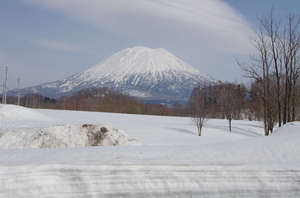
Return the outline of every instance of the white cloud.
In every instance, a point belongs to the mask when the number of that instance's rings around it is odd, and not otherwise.
[[[204,41],[205,45],[209,44],[216,50],[222,51],[239,52],[250,49],[249,37],[254,33],[247,22],[234,10],[227,4],[220,0],[83,0],[24,0],[24,1],[54,9],[76,19],[85,21],[95,26],[123,36],[143,39],[150,38],[154,40],[175,39],[180,37],[189,41],[191,37],[200,41]]]
[[[74,45],[67,43],[63,41],[51,40],[45,39],[41,39],[39,40],[35,40],[34,43],[39,46],[45,48],[53,50],[57,50],[62,51],[72,52],[79,51],[80,49],[80,48]]]

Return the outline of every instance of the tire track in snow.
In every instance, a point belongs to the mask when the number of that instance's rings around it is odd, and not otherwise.
[[[38,198],[42,197],[57,198],[62,197],[66,198],[79,197],[89,198],[100,197],[205,197],[209,198],[238,197],[280,197],[284,198],[291,197],[300,198],[300,170],[269,169],[250,168],[244,167],[204,166],[172,165],[114,165],[82,166],[78,165],[74,166],[70,165],[42,165],[38,166],[16,166],[0,167],[0,197],[14,198],[23,197]]]

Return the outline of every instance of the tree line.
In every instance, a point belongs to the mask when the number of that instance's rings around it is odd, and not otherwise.
[[[276,124],[280,127],[299,118],[300,89],[298,80],[300,75],[300,17],[292,14],[283,20],[276,18],[271,10],[268,16],[259,18],[259,22],[260,26],[253,41],[253,45],[255,50],[254,54],[250,55],[250,62],[246,64],[236,61],[242,69],[246,77],[251,79],[250,87],[248,91],[243,87],[232,84],[221,84],[214,86],[200,85],[193,93],[189,105],[191,116],[197,127],[200,136],[205,120],[209,117],[219,117],[228,119],[229,123],[229,131],[231,131],[231,123],[232,119],[239,119],[242,115],[248,119],[263,120],[264,124],[264,131],[266,136],[271,134]]]
[[[140,114],[154,115],[175,116],[182,116],[187,115],[187,111],[184,106],[177,104],[172,105],[174,106],[169,106],[161,104],[148,104],[141,101],[135,98],[130,96],[108,88],[92,88],[88,89],[81,90],[70,95],[61,97],[57,99],[46,97],[42,95],[36,94],[28,94],[21,97],[20,102],[22,106],[27,107],[33,108],[52,109],[73,110],[84,111],[107,112],[117,113]],[[10,96],[8,99],[8,104],[17,104],[17,97]]]
[[[203,127],[207,118],[214,118],[227,119],[229,131],[233,130],[232,129],[232,119],[237,119],[235,120],[247,118],[251,119],[252,115],[248,109],[250,101],[248,89],[244,85],[229,83],[222,83],[215,85],[207,85],[203,84],[194,89],[187,107],[194,122],[196,126],[198,131],[198,135],[201,136]]]

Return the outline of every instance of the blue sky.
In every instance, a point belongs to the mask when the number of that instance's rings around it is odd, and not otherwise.
[[[217,0],[150,0],[88,0],[84,1],[78,0],[2,0],[0,8],[0,65],[9,65],[9,88],[14,88],[18,77],[21,77],[22,87],[60,79],[81,71],[97,63],[102,59],[124,48],[136,46],[144,46],[156,48],[165,48],[185,61],[217,79],[232,81],[238,81],[242,80],[240,71],[234,62],[234,57],[244,57],[252,51],[249,41],[257,24],[256,20],[257,16],[261,16],[273,6],[278,14],[283,16],[290,12],[299,12],[300,0],[227,0],[223,1]]]

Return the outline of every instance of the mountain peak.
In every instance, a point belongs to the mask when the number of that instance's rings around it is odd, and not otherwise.
[[[216,81],[207,75],[203,74],[197,69],[186,63],[179,58],[162,48],[155,49],[139,46],[135,47],[122,50],[105,59],[98,64],[78,74],[73,75],[63,80],[58,81],[37,86],[25,89],[28,92],[40,93],[47,96],[56,97],[68,94],[82,89],[94,87],[107,87],[128,93],[133,96],[155,99],[187,100],[190,96],[193,89],[195,87],[200,83],[215,83]]]
[[[91,78],[97,78],[100,76],[110,76],[113,78],[123,78],[128,75],[135,74],[141,74],[150,73],[159,75],[163,72],[185,72],[192,73],[196,75],[201,75],[200,71],[185,63],[180,59],[175,56],[166,50],[162,48],[154,49],[138,46],[139,47],[127,48],[118,52],[86,71],[86,74]]]

